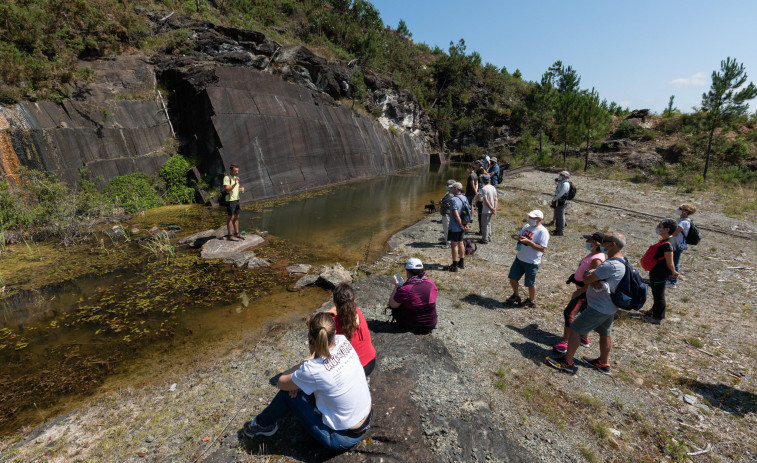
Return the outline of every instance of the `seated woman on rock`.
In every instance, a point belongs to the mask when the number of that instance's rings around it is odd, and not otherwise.
[[[330,449],[341,451],[351,448],[361,440],[370,426],[372,418],[371,398],[366,378],[355,350],[346,338],[335,333],[335,322],[331,315],[325,312],[316,314],[308,321],[308,343],[311,354],[310,358],[282,373],[276,385],[280,390],[271,403],[259,414],[244,425],[243,432],[248,438],[259,435],[272,436],[278,429],[278,422],[289,410],[293,411],[307,431],[321,444]]]
[[[333,288],[333,299],[335,305],[325,312],[333,315],[336,326],[336,334],[343,335],[348,339],[357,353],[366,376],[370,375],[375,366],[376,351],[371,341],[371,336],[365,319],[360,309],[356,307],[354,291],[350,284],[342,283]]]
[[[389,300],[388,304],[392,311],[393,318],[404,328],[421,333],[427,333],[434,329],[437,323],[436,301],[437,297],[437,289],[434,282],[426,276],[421,260],[416,258],[410,258],[405,265],[407,281],[401,283],[395,276],[396,287]]]

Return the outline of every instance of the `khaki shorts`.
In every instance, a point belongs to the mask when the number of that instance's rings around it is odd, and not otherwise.
[[[588,307],[571,323],[570,328],[581,335],[586,335],[593,330],[604,336],[611,336],[611,332],[615,314],[603,314],[590,307]]]

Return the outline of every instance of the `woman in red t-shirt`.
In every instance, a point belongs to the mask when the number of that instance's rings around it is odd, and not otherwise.
[[[371,338],[367,323],[360,309],[356,307],[353,287],[346,283],[341,283],[334,288],[333,293],[333,300],[335,305],[330,308],[327,312],[334,316],[334,320],[336,325],[336,334],[342,334],[348,339],[357,353],[364,370],[366,377],[372,372],[375,366],[376,351],[371,342]]]

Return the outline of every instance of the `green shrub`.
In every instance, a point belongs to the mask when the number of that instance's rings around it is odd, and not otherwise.
[[[483,157],[484,149],[483,147],[476,145],[469,145],[462,147],[463,161],[466,162],[472,162],[482,158]]]
[[[167,203],[184,204],[193,202],[194,196],[194,189],[189,185],[187,173],[191,167],[190,161],[180,154],[176,154],[170,158],[162,167],[159,176],[165,182],[166,192],[164,198]]]
[[[114,204],[122,208],[127,212],[135,212],[144,210],[162,205],[163,201],[156,190],[153,186],[153,182],[147,174],[141,173],[132,173],[126,175],[113,178],[103,190],[103,193],[112,200]]]
[[[0,182],[0,230],[12,229],[20,225],[20,208],[19,210],[20,200],[19,195],[10,192],[8,183],[4,182]]]
[[[622,121],[617,127],[615,133],[616,138],[632,138],[636,136],[640,133],[641,129],[637,126],[627,121]]]
[[[719,155],[719,160],[725,164],[736,166],[742,165],[749,155],[750,147],[746,140],[742,138],[738,138],[726,143],[720,156]]]

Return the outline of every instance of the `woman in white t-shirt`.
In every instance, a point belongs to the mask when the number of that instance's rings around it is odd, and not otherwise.
[[[695,213],[697,208],[694,204],[688,203],[680,205],[676,212],[679,217],[676,221],[678,226],[674,233],[670,236],[673,238],[674,248],[674,252],[673,259],[676,272],[678,272],[681,253],[687,249],[686,238],[690,232],[691,222],[689,216]],[[672,288],[676,288],[678,278],[669,278],[665,286]]]
[[[351,344],[344,336],[335,334],[335,322],[329,313],[317,313],[308,322],[309,333],[308,342],[311,354],[310,358],[282,373],[276,385],[281,390],[263,411],[244,425],[243,432],[248,437],[273,435],[278,429],[278,421],[290,410],[294,412],[308,432],[321,444],[333,450],[346,450],[359,443],[370,426],[372,415],[371,399],[366,378],[358,356]]]

